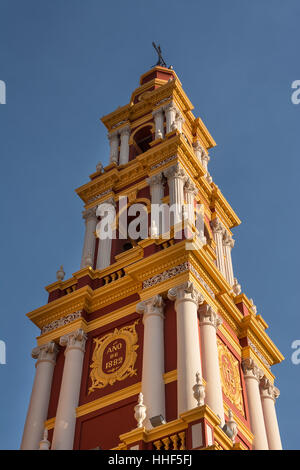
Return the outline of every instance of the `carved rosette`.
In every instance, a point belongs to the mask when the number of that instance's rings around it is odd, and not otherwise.
[[[267,398],[271,399],[275,402],[278,397],[280,396],[280,392],[279,389],[272,384],[269,379],[267,379],[264,375],[260,381],[260,393],[262,398]]]
[[[243,360],[242,365],[243,370],[245,378],[255,378],[258,382],[264,376],[263,371],[257,366],[252,358],[247,358]]]
[[[171,300],[178,302],[187,301],[191,301],[195,303],[198,306],[203,303],[204,299],[204,298],[201,293],[197,290],[193,282],[189,281],[187,281],[187,282],[183,284],[173,288],[169,289],[168,294],[168,298]]]
[[[210,305],[206,304],[200,308],[199,314],[200,320],[200,325],[208,325],[213,326],[217,331],[217,329],[222,323],[222,319],[213,309]]]
[[[83,329],[78,329],[75,331],[65,335],[60,338],[60,345],[66,347],[66,349],[65,353],[72,349],[78,349],[82,351],[83,353],[85,350],[85,345],[87,338],[87,336]]]
[[[58,352],[58,348],[56,344],[54,342],[50,342],[41,346],[35,347],[32,351],[31,355],[33,359],[37,359],[37,361],[36,366],[39,362],[43,361],[47,361],[50,362],[55,363],[56,359],[56,356]]]
[[[155,315],[164,318],[163,310],[164,306],[164,303],[162,298],[160,295],[156,295],[156,296],[141,302],[137,304],[137,305],[136,309],[137,313],[143,314],[143,323],[145,319],[145,318]]]

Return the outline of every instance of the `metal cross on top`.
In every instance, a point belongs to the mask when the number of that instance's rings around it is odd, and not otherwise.
[[[158,55],[158,60],[155,66],[158,66],[167,67],[167,66],[162,56],[160,45],[157,46],[154,41],[152,44]]]

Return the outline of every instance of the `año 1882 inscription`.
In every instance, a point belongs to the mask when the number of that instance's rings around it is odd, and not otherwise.
[[[137,357],[136,351],[138,347],[137,343],[138,339],[137,333],[135,328],[138,320],[131,325],[119,329],[115,329],[113,333],[110,333],[100,338],[94,338],[95,347],[93,352],[90,375],[91,385],[89,388],[89,394],[96,389],[100,389],[108,385],[113,385],[116,381],[120,381],[131,376],[136,375],[137,371],[134,367]]]

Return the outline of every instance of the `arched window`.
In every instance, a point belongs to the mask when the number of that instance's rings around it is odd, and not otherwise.
[[[136,133],[133,137],[133,143],[135,147],[136,151],[136,155],[138,155],[147,151],[147,150],[151,148],[149,143],[153,140],[152,127],[153,126],[147,125],[146,125],[136,132]]]

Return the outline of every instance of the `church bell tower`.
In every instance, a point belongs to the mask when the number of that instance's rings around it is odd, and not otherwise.
[[[103,117],[102,122],[107,129],[110,146],[109,165],[99,164],[87,183],[76,190],[84,205],[85,232],[79,270],[67,280],[62,266],[57,273],[57,281],[47,286],[48,304],[28,313],[28,317],[41,331],[31,355],[36,362],[36,372],[21,445],[21,449],[117,449],[151,450],[222,449],[227,450],[282,449],[275,407],[279,391],[274,384],[272,366],[284,359],[266,332],[268,326],[235,277],[231,255],[234,245],[232,229],[241,223],[209,172],[209,149],[215,146],[215,142],[201,119],[194,116],[193,107],[173,69],[158,65],[141,76],[139,86],[132,94],[128,104]],[[153,218],[154,207],[165,207],[158,219]],[[165,226],[168,208],[175,208]],[[106,226],[111,228],[110,236],[103,236]]]

